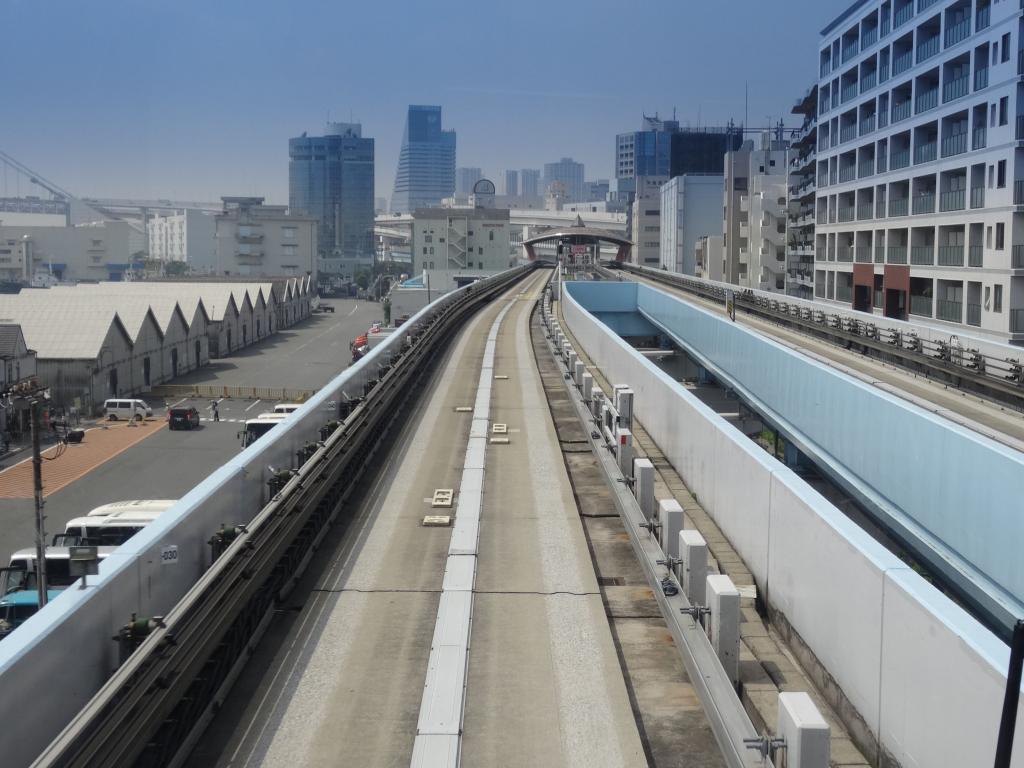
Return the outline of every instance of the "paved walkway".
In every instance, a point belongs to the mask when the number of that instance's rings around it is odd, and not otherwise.
[[[42,469],[44,490],[44,497],[53,494],[164,427],[166,423],[163,419],[149,419],[136,426],[129,426],[126,421],[106,424],[87,430],[83,443],[53,446],[42,452],[44,460]],[[29,457],[0,472],[0,499],[24,499],[33,497],[32,463]]]

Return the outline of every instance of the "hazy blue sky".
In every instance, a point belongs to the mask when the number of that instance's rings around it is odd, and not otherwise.
[[[537,167],[566,155],[586,163],[587,178],[613,177],[614,134],[637,128],[642,112],[677,113],[681,122],[712,124],[743,118],[745,80],[749,85],[750,125],[782,117],[815,76],[819,30],[849,5],[849,0],[703,0],[521,0],[485,1],[219,0],[160,2],[141,0],[0,0],[0,66],[5,73],[0,148],[78,196],[214,199],[227,194],[259,194],[278,202],[287,202],[287,138],[321,130],[326,117],[361,120],[365,134],[376,138],[377,195],[390,196],[406,107],[411,103],[443,105],[445,125],[458,131],[458,166],[480,166],[497,181],[504,168]],[[16,193],[12,175],[0,192]]]

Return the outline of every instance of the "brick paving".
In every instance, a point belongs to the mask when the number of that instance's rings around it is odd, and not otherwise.
[[[42,477],[45,497],[63,488],[164,427],[166,423],[163,419],[149,419],[134,427],[125,422],[109,423],[87,430],[82,443],[51,447],[43,452]],[[0,499],[24,499],[33,497],[32,476],[32,464],[30,458],[0,472]]]

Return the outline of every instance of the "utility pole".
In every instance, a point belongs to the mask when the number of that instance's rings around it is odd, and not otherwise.
[[[42,480],[42,460],[40,446],[40,422],[38,393],[34,393],[30,402],[34,499],[36,531],[36,560],[38,597],[39,607],[42,608],[47,603],[47,592],[45,522]]]

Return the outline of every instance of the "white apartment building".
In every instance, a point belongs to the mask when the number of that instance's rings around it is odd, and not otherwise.
[[[787,200],[787,143],[778,136],[767,132],[761,135],[757,150],[753,141],[745,141],[739,149],[725,153],[723,208],[723,280],[743,287],[784,292],[785,240]],[[783,275],[783,285],[778,285],[779,275]],[[778,248],[782,246],[781,261]]]
[[[183,209],[183,211],[151,217],[147,223],[150,257],[162,261],[211,263],[215,257],[216,250],[215,229],[215,220],[212,215],[196,209]]]
[[[750,191],[746,199],[749,207],[749,247],[747,279],[739,281],[741,286],[765,291],[785,293],[786,269],[786,245],[788,210],[788,183],[785,175],[752,174],[750,178]]]
[[[223,197],[224,210],[215,216],[215,235],[216,247],[212,262],[207,263],[191,258],[192,270],[217,275],[275,277],[312,275],[314,283],[318,272],[318,222],[316,218],[289,213],[285,206],[264,205],[262,197]]]
[[[723,235],[705,235],[698,238],[694,246],[695,276],[700,278],[715,281],[723,281],[723,258],[724,252]]]
[[[696,274],[695,248],[699,237],[719,233],[721,228],[724,179],[722,175],[689,174],[672,178],[661,186],[660,245],[660,263],[662,269],[692,276]]]
[[[508,269],[514,260],[510,250],[510,214],[508,209],[480,208],[428,208],[415,210],[413,221],[412,250],[413,272],[425,274],[425,284],[438,295],[479,279]]]
[[[660,266],[661,259],[661,186],[669,180],[667,176],[640,176],[635,179],[636,193],[633,201],[630,222],[631,239],[634,243],[631,258],[633,263],[643,266]]]
[[[1024,123],[1021,100],[1021,3],[1004,0],[865,0],[851,7],[824,30],[819,53],[815,259],[815,296],[892,317],[930,318],[955,328],[969,325],[1007,341],[1024,342]]]
[[[786,294],[803,299],[813,299],[814,275],[815,212],[817,137],[817,84],[796,100],[791,113],[803,116],[802,125],[791,138],[789,157],[789,217],[787,238],[786,277]]]

